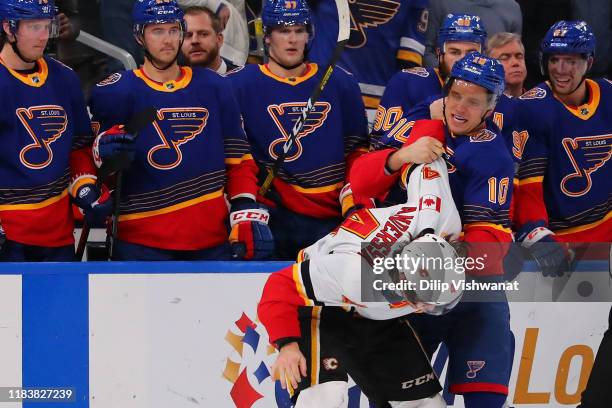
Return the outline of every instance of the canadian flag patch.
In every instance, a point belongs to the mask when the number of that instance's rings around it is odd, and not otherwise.
[[[419,201],[419,210],[433,210],[439,212],[440,212],[441,204],[441,199],[434,195],[429,194],[422,196]]]
[[[426,180],[432,180],[440,177],[440,176],[439,172],[427,166],[424,166],[422,171],[423,179]]]

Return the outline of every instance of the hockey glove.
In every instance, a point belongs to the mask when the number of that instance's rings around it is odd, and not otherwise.
[[[231,231],[229,239],[232,249],[232,258],[249,260],[252,259],[263,259],[270,256],[274,250],[274,240],[270,229],[268,225],[269,213],[265,207],[249,199],[239,199],[233,201],[230,216],[230,221]]]
[[[103,225],[107,217],[111,215],[112,211],[112,198],[108,189],[104,185],[101,190],[93,184],[85,184],[78,189],[76,196],[74,199],[75,204],[83,210],[85,221],[90,225]]]
[[[99,134],[96,138],[93,145],[93,154],[94,160],[97,166],[100,167],[104,161],[116,156],[119,154],[125,154],[130,162],[134,160],[135,149],[134,146],[135,136],[125,132],[122,125],[116,125],[106,131]]]
[[[557,240],[554,233],[544,226],[543,222],[525,224],[517,233],[517,239],[523,247],[527,249],[538,265],[541,271],[544,276],[562,276],[570,267],[570,257],[567,246]]]

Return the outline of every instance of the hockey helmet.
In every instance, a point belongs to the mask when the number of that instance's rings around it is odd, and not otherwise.
[[[448,14],[443,22],[438,34],[437,47],[443,52],[445,43],[451,41],[457,41],[477,43],[481,45],[481,52],[484,48],[487,34],[479,16],[464,14]]]
[[[4,20],[13,20],[17,21],[21,20],[42,19],[53,19],[56,14],[56,9],[53,0],[3,0],[0,4],[0,17]]]
[[[184,13],[180,8],[175,0],[136,0],[132,12],[133,27],[134,35],[138,36],[143,34],[144,28],[147,24],[154,24],[171,23],[175,22],[179,23],[183,32],[185,31]]]
[[[477,52],[471,52],[458,61],[454,64],[449,77],[445,86],[446,92],[454,79],[459,79],[479,85],[495,95],[496,99],[502,95],[505,89],[505,72],[502,64],[497,59],[491,58]]]
[[[310,10],[306,1],[307,0],[293,0],[289,1],[283,0],[266,0],[262,12],[262,22],[264,27],[264,31],[267,35],[271,29],[278,26],[288,26],[304,24],[310,32],[311,20]]]
[[[56,8],[53,0],[3,0],[0,4],[0,19],[8,21],[12,32],[15,33],[17,29],[17,22],[21,20],[46,19],[52,19],[50,37],[55,37],[58,33],[58,26],[56,18]]]
[[[462,286],[461,281],[465,281],[465,270],[453,245],[438,235],[428,233],[416,239],[405,245],[399,254],[402,261],[398,263],[396,279],[408,282],[405,287],[411,287],[415,290],[406,290],[403,294],[405,299],[422,308],[425,313],[437,315],[443,314],[451,310],[459,301],[462,295]]]
[[[595,36],[585,21],[559,21],[551,26],[545,35],[541,43],[541,50],[542,54],[581,54],[593,56],[595,52],[596,43]]]

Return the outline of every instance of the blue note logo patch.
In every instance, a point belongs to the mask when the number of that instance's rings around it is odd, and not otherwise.
[[[22,164],[27,168],[37,170],[47,167],[53,161],[53,151],[50,145],[57,141],[64,133],[68,124],[67,115],[63,107],[56,105],[43,105],[27,108],[18,108],[15,113],[26,130],[32,141],[21,149],[19,157]]]
[[[467,361],[468,370],[466,373],[466,378],[471,379],[477,378],[476,377],[478,372],[485,366],[486,362],[484,361]]]
[[[202,107],[187,107],[183,108],[169,108],[159,109],[157,113],[157,117],[153,125],[162,143],[152,147],[148,152],[147,159],[149,164],[153,167],[160,170],[170,170],[175,168],[181,164],[183,156],[182,146],[193,140],[202,133],[207,123],[209,113],[207,109]]]
[[[543,99],[545,98],[547,93],[545,89],[537,87],[535,87],[521,95],[519,98],[523,100],[539,99]]]
[[[114,73],[109,76],[98,83],[96,86],[101,87],[105,86],[110,85],[117,82],[121,78],[121,74],[119,73]]]
[[[607,163],[612,156],[612,134],[591,136],[571,138],[563,138],[562,143],[563,147],[572,165],[574,172],[567,175],[561,180],[560,187],[564,194],[570,197],[579,197],[588,193],[592,186],[592,174],[597,171]]]
[[[399,1],[385,0],[353,0],[349,2],[350,14],[350,37],[345,47],[352,48],[360,48],[367,44],[367,39],[366,28],[373,28],[388,23],[398,12],[401,4]]]
[[[429,77],[430,73],[428,72],[426,68],[420,67],[411,67],[413,68],[403,69],[402,72],[411,74],[419,76],[425,78]]]
[[[288,139],[297,120],[301,117],[302,111],[306,106],[306,102],[289,102],[276,105],[269,105],[267,110],[283,137],[274,140],[269,146],[269,155],[274,161],[281,152],[284,144]],[[313,110],[308,116],[302,129],[296,138],[295,142],[289,150],[284,162],[290,162],[296,160],[301,156],[303,149],[300,139],[311,134],[323,125],[331,108],[330,102],[316,102]]]
[[[470,142],[487,142],[492,140],[496,138],[496,133],[488,129],[482,129],[481,131],[474,135],[470,135]]]

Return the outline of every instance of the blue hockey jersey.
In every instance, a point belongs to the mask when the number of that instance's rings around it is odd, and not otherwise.
[[[404,69],[397,73],[391,78],[377,109],[371,137],[375,141],[381,139],[385,133],[389,131],[401,117],[403,113],[407,113],[419,103],[432,96],[441,94],[444,81],[441,76],[438,69],[416,67]],[[510,152],[514,152],[514,144],[512,135],[514,115],[514,105],[513,98],[503,94],[498,101],[491,119],[499,128]],[[513,158],[518,164],[518,157],[513,153]]]
[[[37,60],[35,70],[26,74],[11,69],[0,59],[0,93],[2,97],[0,115],[0,134],[3,144],[0,154],[0,220],[8,239],[25,244],[52,247],[70,245],[73,241],[74,224],[68,190],[71,177],[78,173],[82,176],[89,175],[89,182],[92,182],[93,162],[85,169],[70,168],[70,161],[92,140],[91,126],[81,91],[79,79],[71,69],[50,57]]]
[[[344,184],[347,170],[355,156],[364,153],[368,148],[367,125],[364,108],[357,84],[353,77],[341,69],[336,69],[333,73],[296,141],[289,151],[278,176],[274,179],[273,186],[280,196],[281,204],[292,211],[317,218],[331,218],[340,216],[339,193]],[[228,77],[232,82],[244,121],[244,127],[256,161],[266,167],[271,167],[289,136],[296,121],[323,73],[316,64],[309,64],[302,77],[290,78],[281,78],[272,73],[266,65],[248,65],[232,73]]]
[[[403,113],[407,113],[419,103],[428,98],[442,93],[442,87],[444,82],[439,73],[438,69],[425,68],[421,67],[413,67],[415,68],[404,69],[394,75],[389,82],[377,109],[375,120],[373,126],[372,136],[375,138],[380,138],[402,117]]]
[[[445,130],[441,138],[445,140],[448,157],[449,177],[452,194],[463,223],[464,239],[468,242],[491,242],[501,244],[496,246],[487,246],[484,253],[488,253],[489,260],[483,274],[498,275],[503,273],[502,259],[507,249],[507,243],[512,242],[509,215],[512,193],[512,181],[514,174],[513,162],[497,127],[489,118],[484,128],[470,135],[453,137]],[[413,136],[412,131],[417,121],[430,118],[429,105],[437,97],[432,97],[420,103],[413,109],[402,117],[375,145],[377,151],[366,154],[357,160],[350,175],[352,190],[356,197],[370,197],[385,198],[386,206],[406,201],[405,185],[411,166],[406,164],[401,172],[390,174],[385,170],[388,157],[412,138],[426,135]],[[470,256],[485,256],[478,250],[485,250],[481,245],[470,248]]]
[[[398,61],[410,62],[421,65],[425,47],[424,33],[427,29],[427,0],[358,0],[349,2],[351,27],[349,40],[338,64],[354,74],[360,86],[366,108],[375,110],[388,81],[399,68]],[[319,0],[312,3],[313,20],[316,34],[309,52],[309,59],[323,66],[329,62],[337,40],[338,28],[337,12],[334,0]]]
[[[449,159],[449,177],[454,200],[460,212],[463,224],[486,223],[505,229],[509,228],[509,206],[512,193],[512,182],[514,174],[514,166],[498,127],[488,118],[485,128],[471,135],[453,137],[446,132],[446,148]],[[410,135],[411,126],[402,126],[417,120],[430,118],[429,105],[438,97],[432,97],[423,101],[399,120],[395,127],[386,133],[377,145],[377,149],[391,148],[398,149],[405,143]],[[394,198],[394,204],[401,202],[405,197]]]
[[[555,97],[548,83],[542,83],[521,96],[516,109],[516,130],[514,134],[522,154],[522,162],[519,169],[518,225],[530,222],[545,222],[561,239],[581,241],[610,241],[612,237],[612,164],[608,162],[612,156],[612,85],[608,79],[597,80],[585,80],[589,97],[587,102],[579,106],[568,106]]]
[[[140,131],[135,143],[136,157],[129,170],[125,172],[120,208],[118,236],[120,240],[162,249],[193,250],[218,246],[227,240],[226,224],[228,212],[224,192],[230,198],[246,194],[254,198],[256,193],[256,169],[241,125],[240,114],[230,88],[231,83],[209,69],[181,67],[181,78],[163,83],[153,81],[140,69],[114,74],[96,85],[92,92],[90,105],[94,121],[102,131],[115,125],[127,123],[134,114],[152,106],[157,110],[156,121]]]

